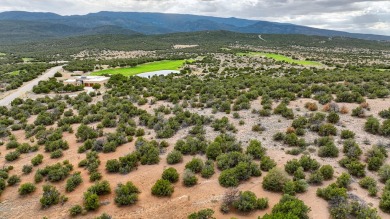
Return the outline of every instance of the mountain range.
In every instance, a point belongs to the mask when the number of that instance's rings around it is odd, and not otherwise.
[[[173,33],[180,32],[189,32],[223,30],[242,33],[269,34],[294,34],[313,35],[331,37],[337,36],[370,40],[390,41],[390,36],[353,33],[315,28],[291,24],[234,18],[224,18],[205,16],[178,14],[153,13],[137,12],[106,12],[106,11],[84,15],[61,16],[53,13],[11,11],[0,13],[0,41],[9,43],[31,41],[43,39],[68,37],[73,36],[109,34],[122,34],[129,35],[144,34],[148,35]]]

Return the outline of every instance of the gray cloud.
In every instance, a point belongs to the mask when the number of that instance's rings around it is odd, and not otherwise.
[[[33,11],[44,11],[53,12],[65,15],[78,14],[84,14],[92,12],[104,11],[141,11],[174,13],[207,15],[225,17],[234,17],[282,22],[286,22],[314,27],[356,32],[383,34],[390,35],[390,1],[384,0],[277,0],[242,0],[238,1],[220,0],[114,0],[8,0],[0,0],[0,11],[18,10]]]

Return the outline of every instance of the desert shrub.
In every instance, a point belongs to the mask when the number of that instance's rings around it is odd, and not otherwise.
[[[305,103],[305,108],[306,108],[311,111],[315,111],[318,110],[318,107],[316,103],[312,102],[309,102]]]
[[[224,187],[233,187],[238,186],[239,182],[239,181],[236,175],[236,171],[233,169],[227,169],[222,171],[218,179],[219,180],[219,184]]]
[[[300,160],[294,159],[287,161],[285,165],[284,164],[285,171],[289,174],[293,174],[297,171],[300,166],[301,168],[301,165],[299,161]]]
[[[50,158],[52,158],[53,159],[62,157],[63,155],[63,154],[62,150],[58,149],[56,150],[52,152],[51,151]]]
[[[276,166],[276,162],[268,156],[263,156],[261,159],[260,165],[260,169],[263,171],[268,171]]]
[[[74,217],[75,216],[82,214],[83,209],[82,208],[80,205],[76,205],[72,206],[69,210],[69,212],[70,216]]]
[[[105,213],[104,213],[98,217],[94,218],[95,219],[111,219],[113,218],[109,215]]]
[[[291,108],[290,110],[285,103],[282,103],[280,104],[274,109],[274,113],[277,114],[282,115],[284,118],[288,119],[292,119],[294,118],[294,114]]]
[[[89,178],[90,182],[94,182],[102,179],[102,174],[99,172],[95,171],[90,173],[90,177]]]
[[[17,151],[12,151],[14,152],[9,152],[9,153],[5,155],[5,159],[10,162],[13,161],[14,161],[20,157],[20,153]]]
[[[335,124],[339,122],[340,118],[340,116],[335,112],[330,112],[327,117],[327,121],[330,123],[331,123]]]
[[[388,164],[383,165],[379,170],[378,173],[379,177],[382,182],[387,182],[390,178],[390,165]]]
[[[290,180],[286,182],[283,188],[283,193],[286,194],[290,195],[294,195],[296,194],[295,189],[295,185],[294,181]]]
[[[157,145],[153,145],[153,144],[149,142],[141,143],[141,146],[137,146],[139,141],[138,139],[136,142],[137,152],[138,152],[140,157],[140,161],[142,165],[147,165],[158,164],[160,160],[159,153],[160,155],[160,151]]]
[[[92,128],[86,125],[82,124],[82,126],[81,124],[77,130],[76,135],[76,137],[82,142],[83,142],[89,139],[94,139],[98,137],[98,132]]]
[[[359,159],[359,158],[362,153],[362,151],[358,144],[353,140],[352,139],[348,139],[344,141],[343,146],[343,151],[348,158],[355,159]]]
[[[139,155],[137,152],[133,152],[133,153],[127,155],[123,157],[120,157],[119,160],[108,160],[106,164],[106,170],[109,172],[114,173],[119,172],[123,174],[129,173],[130,172],[135,169],[138,165],[139,159]]]
[[[340,137],[342,138],[340,139],[348,139],[353,138],[355,137],[355,133],[353,131],[347,130],[342,130],[341,133]]]
[[[193,213],[188,216],[188,219],[216,219],[212,216],[214,213],[215,212],[211,209],[204,209]]]
[[[206,151],[206,155],[208,159],[212,159],[214,160],[222,153],[222,149],[221,148],[220,143],[216,142],[213,142],[207,147]]]
[[[214,168],[214,164],[213,161],[209,160],[208,160],[203,167],[201,172],[201,176],[204,178],[210,178],[215,172]]]
[[[0,194],[3,192],[6,187],[6,181],[2,178],[0,178]]]
[[[328,165],[323,165],[319,170],[319,171],[323,177],[325,181],[326,180],[330,180],[332,179],[334,174],[334,170],[332,166]]]
[[[364,177],[366,173],[365,172],[366,165],[356,160],[353,160],[351,161],[344,166],[347,168],[349,173],[354,176],[359,177]]]
[[[174,150],[168,154],[166,160],[167,158],[167,163],[170,164],[176,164],[182,162],[183,158],[183,156],[181,152],[176,150]]]
[[[387,156],[387,152],[385,148],[384,147],[374,146],[369,150],[367,152],[367,158],[366,160],[368,165],[368,169],[371,171],[378,171],[379,169],[383,164]]]
[[[247,149],[246,153],[250,155],[255,159],[261,159],[265,154],[266,153],[266,149],[263,147],[262,146],[260,141],[256,140],[251,140]]]
[[[15,140],[11,140],[6,144],[6,148],[7,150],[12,149],[18,148],[20,144]]]
[[[318,132],[320,136],[327,136],[331,135],[336,136],[337,134],[337,130],[335,126],[331,124],[327,123],[328,124],[324,124],[319,127],[319,132]]]
[[[40,198],[41,207],[43,208],[47,208],[53,205],[55,205],[59,203],[60,201],[60,194],[59,192],[54,186],[50,185],[44,185],[43,188],[43,194],[41,200]]]
[[[301,128],[306,128],[306,126],[308,123],[308,121],[306,117],[301,116],[293,120],[292,125],[292,127],[296,129]]]
[[[221,170],[226,170],[226,169],[235,167],[239,162],[247,162],[251,160],[252,159],[248,156],[239,152],[235,151],[219,155],[217,158],[217,167]]]
[[[299,140],[298,136],[294,133],[289,133],[287,134],[286,134],[283,141],[284,141],[284,143],[290,146],[298,146],[299,144]]]
[[[186,169],[183,175],[183,184],[188,187],[190,187],[196,185],[198,180],[194,173],[190,169]]]
[[[307,180],[301,179],[299,180],[295,180],[294,183],[294,188],[296,193],[302,193],[306,192],[309,186],[307,182],[305,181]]]
[[[380,130],[380,124],[379,120],[373,117],[368,117],[365,124],[364,128],[366,132],[368,132],[372,134],[378,134]]]
[[[309,176],[308,183],[313,184],[322,184],[322,183],[324,179],[324,178],[320,171],[316,171],[314,172]]]
[[[100,207],[99,196],[97,194],[90,192],[85,192],[83,198],[84,202],[84,206],[85,210],[90,211],[96,210]]]
[[[140,192],[138,188],[131,182],[127,182],[126,184],[118,184],[118,185],[115,191],[116,196],[115,199],[115,203],[120,206],[126,205],[130,205],[136,203],[138,200],[138,195]]]
[[[24,195],[30,194],[31,193],[35,191],[36,189],[35,185],[32,183],[25,183],[21,185],[20,186],[18,190],[19,194],[23,196]]]
[[[304,155],[300,158],[299,162],[301,167],[303,167],[304,171],[313,171],[318,170],[320,166],[319,162],[312,158],[308,155]]]
[[[333,183],[328,186],[324,188],[319,188],[316,193],[317,195],[318,196],[328,201],[333,199],[342,198],[347,198],[347,192],[346,188],[340,187],[335,183]]]
[[[42,163],[43,159],[43,155],[41,154],[36,155],[33,159],[32,157],[31,161],[32,165],[36,166]]]
[[[22,167],[22,171],[24,174],[28,174],[32,172],[33,167],[30,165],[25,165]]]
[[[337,178],[336,183],[336,185],[340,187],[347,188],[348,188],[352,181],[351,176],[347,173],[343,173]]]
[[[351,116],[355,117],[364,118],[365,116],[365,112],[363,108],[359,106],[359,107],[356,108],[352,110]]]
[[[254,193],[249,191],[244,191],[246,192],[240,192],[240,193],[237,200],[232,203],[233,207],[240,211],[244,212],[248,212],[252,211],[256,209],[264,209],[268,207],[268,200],[264,198],[258,199]]]
[[[13,186],[20,182],[21,181],[19,176],[15,175],[12,175],[12,176],[8,178],[7,182],[8,186]]]
[[[201,172],[204,165],[203,161],[201,159],[197,158],[193,158],[192,160],[185,165],[185,168],[190,170],[195,173],[199,173]]]
[[[77,186],[81,184],[83,180],[82,179],[81,174],[82,173],[79,172],[75,173],[70,177],[67,179],[66,184],[65,190],[68,192],[74,191]]]
[[[172,183],[174,183],[178,181],[179,177],[179,175],[176,169],[171,167],[169,168],[164,170],[162,174],[162,179],[170,181]]]
[[[318,156],[321,157],[338,157],[339,153],[339,151],[335,144],[333,142],[329,142],[324,146],[320,147],[318,151]]]
[[[153,185],[153,186],[151,190],[152,191],[152,195],[159,196],[171,196],[174,191],[174,187],[172,185],[168,180],[160,179]]]
[[[62,180],[66,178],[73,169],[73,165],[68,162],[70,161],[66,160],[62,163],[58,163],[50,166],[47,166],[43,169],[38,169],[35,175],[37,178],[41,178],[41,180],[45,177],[47,177],[47,180],[51,182],[57,182]],[[39,177],[40,174],[42,177]],[[41,181],[37,181],[35,182],[39,182]]]
[[[390,119],[388,119],[384,121],[383,122],[380,129],[380,133],[385,136],[390,136]]]
[[[380,200],[379,206],[381,210],[387,213],[390,213],[390,191],[387,187],[383,193]]]
[[[385,109],[379,112],[379,116],[385,119],[390,119],[390,107],[389,109]]]
[[[282,192],[284,187],[285,183],[289,180],[287,176],[282,170],[276,168],[272,168],[264,178],[262,184],[262,186],[265,190],[277,192]]]
[[[359,184],[362,188],[367,189],[368,189],[372,187],[377,187],[377,183],[375,179],[371,177],[365,177],[359,181]]]
[[[101,181],[97,182],[93,185],[89,187],[87,191],[91,193],[97,194],[98,196],[103,195],[105,195],[111,193],[111,190],[110,185],[108,181],[104,180],[105,181]]]
[[[294,177],[292,178],[295,180],[305,179],[306,177],[305,172],[304,174],[304,169],[301,167],[299,167],[293,174]]]
[[[297,219],[307,219],[309,218],[308,213],[310,212],[310,208],[304,204],[304,202],[293,196],[285,194],[281,199],[272,209],[272,213],[269,215],[267,214],[262,217],[262,219],[276,219],[280,218]]]
[[[276,141],[283,141],[285,137],[285,134],[281,132],[278,132],[273,135],[273,140]]]

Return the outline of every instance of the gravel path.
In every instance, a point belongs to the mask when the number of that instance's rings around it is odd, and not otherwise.
[[[54,74],[62,69],[62,66],[56,66],[58,67],[54,67],[48,70],[37,78],[29,82],[28,82],[17,89],[15,90],[7,96],[0,100],[0,106],[6,106],[10,104],[14,99],[20,97],[26,93],[26,92],[31,91],[33,87],[39,83],[39,81],[45,80],[49,78],[54,76]]]

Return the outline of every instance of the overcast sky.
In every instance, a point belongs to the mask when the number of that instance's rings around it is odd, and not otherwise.
[[[48,12],[54,12],[63,15],[86,14],[91,12],[106,11],[124,11],[173,13],[206,15],[224,17],[233,17],[280,22],[284,22],[321,28],[332,29],[353,32],[383,34],[390,35],[390,0],[373,0],[369,1],[363,0],[0,0],[0,11],[21,10],[25,11]]]

